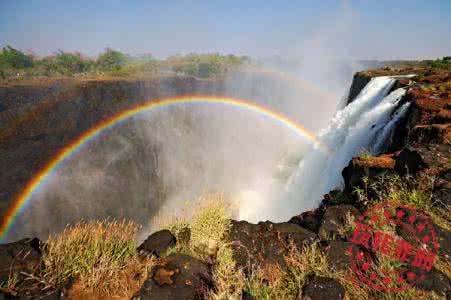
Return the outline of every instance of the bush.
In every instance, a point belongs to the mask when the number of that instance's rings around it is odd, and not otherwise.
[[[83,59],[80,53],[72,53],[64,52],[60,50],[54,59],[55,69],[59,71],[63,74],[71,74],[85,72],[88,70],[89,63]]]
[[[166,61],[166,63],[172,65],[172,70],[177,73],[180,74],[204,78],[213,77],[224,74],[231,69],[246,63],[250,63],[249,57],[242,57],[231,55],[224,56],[217,54],[204,54],[200,55],[196,54],[189,54],[185,56],[177,56],[169,57]]]
[[[27,68],[31,68],[33,65],[33,57],[26,55],[22,52],[8,45],[8,46],[4,47],[0,53],[0,66],[13,68],[20,69]]]

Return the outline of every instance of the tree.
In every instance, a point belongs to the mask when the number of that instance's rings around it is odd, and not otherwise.
[[[80,53],[72,53],[64,52],[60,50],[56,56],[55,55],[54,64],[56,65],[56,69],[60,72],[64,74],[70,74],[79,73],[87,71],[88,65],[83,59]]]
[[[30,56],[25,54],[19,50],[16,49],[8,45],[8,46],[4,47],[0,53],[0,65],[4,66],[18,69],[29,68],[33,66],[33,58]]]
[[[99,56],[97,60],[97,64],[100,69],[106,71],[110,71],[119,70],[126,64],[127,60],[127,56],[124,54],[118,51],[114,50],[110,48],[107,48],[104,53]]]

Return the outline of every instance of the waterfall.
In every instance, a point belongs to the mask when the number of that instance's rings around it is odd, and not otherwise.
[[[403,104],[395,113],[392,117],[392,118],[389,122],[383,129],[381,133],[379,133],[374,143],[371,148],[371,153],[375,155],[382,153],[385,149],[386,143],[389,139],[392,134],[393,134],[395,127],[403,116],[407,113],[409,106],[410,108],[410,102],[406,102],[408,103]]]
[[[246,220],[255,221],[257,214],[259,220],[266,219],[274,221],[285,221],[294,215],[317,207],[325,194],[334,189],[342,187],[344,183],[341,173],[353,157],[358,156],[361,151],[369,149],[377,138],[378,133],[387,136],[401,116],[401,112],[392,118],[393,112],[406,90],[402,88],[389,92],[397,80],[393,77],[383,76],[373,78],[364,88],[353,102],[337,112],[327,127],[320,131],[318,138],[319,142],[329,150],[324,152],[317,146],[312,146],[301,156],[302,158],[289,176],[282,189],[282,195],[271,196],[272,200],[259,207],[258,211],[250,212],[246,211]]]

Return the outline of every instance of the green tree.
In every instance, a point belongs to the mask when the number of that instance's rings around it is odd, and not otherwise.
[[[66,74],[70,74],[79,73],[87,71],[88,67],[88,63],[83,59],[80,53],[72,53],[64,52],[60,50],[54,59],[55,69],[61,73]]]
[[[114,50],[110,48],[107,48],[104,53],[99,56],[97,60],[97,64],[100,69],[106,71],[117,71],[119,70],[126,64],[127,60],[127,56],[121,52]]]
[[[25,54],[19,50],[16,49],[8,45],[8,46],[4,47],[0,53],[0,66],[2,66],[14,68],[18,69],[29,68],[33,66],[33,57]]]

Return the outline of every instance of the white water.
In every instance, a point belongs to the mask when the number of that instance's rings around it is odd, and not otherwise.
[[[318,138],[322,145],[329,149],[326,153],[315,146],[306,151],[302,159],[289,177],[283,188],[283,197],[278,193],[268,196],[272,201],[260,198],[258,208],[250,209],[253,205],[247,205],[245,209],[240,209],[240,217],[252,221],[268,219],[274,221],[284,221],[301,212],[318,207],[323,195],[334,189],[343,187],[343,182],[341,172],[349,163],[352,158],[359,155],[362,150],[370,149],[371,145],[384,142],[384,137],[379,137],[378,133],[386,137],[391,131],[403,113],[399,112],[396,116],[391,116],[399,101],[405,93],[405,89],[398,89],[387,95],[396,80],[392,77],[376,77],[369,82],[352,103],[337,112],[334,118],[330,121],[328,126],[319,133]],[[406,110],[404,105],[401,110]]]
[[[394,130],[400,119],[407,113],[408,109],[410,106],[410,102],[406,102],[408,103],[403,104],[395,113],[392,117],[392,118],[389,122],[383,129],[381,133],[378,133],[378,135],[372,147],[371,152],[372,154],[376,155],[383,152],[385,147],[386,142],[393,133]]]

